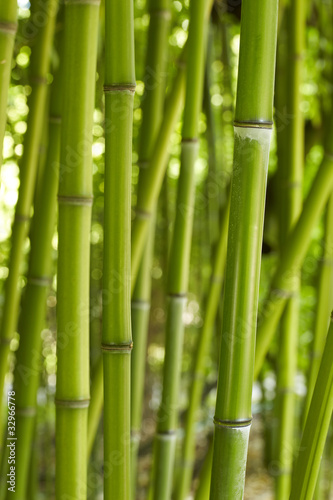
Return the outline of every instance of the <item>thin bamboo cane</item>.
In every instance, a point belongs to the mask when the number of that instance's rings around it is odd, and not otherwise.
[[[244,0],[242,8],[239,67],[235,119],[235,143],[234,166],[231,190],[231,199],[223,313],[221,350],[215,418],[214,447],[210,496],[211,500],[243,500],[249,432],[252,418],[251,407],[256,321],[258,302],[261,253],[266,185],[270,140],[272,125],[278,2],[266,0],[259,3]]]
[[[195,500],[209,500],[210,490],[211,476],[211,472],[213,456],[213,440],[209,446],[200,474],[199,479],[199,485],[195,494]]]
[[[280,260],[273,277],[270,291],[263,307],[263,311],[259,320],[257,336],[256,352],[254,377],[257,378],[274,335],[279,320],[282,314],[286,302],[290,295],[290,287],[304,259],[311,237],[311,230],[315,225],[332,191],[333,183],[332,167],[333,163],[332,141],[333,135],[333,115],[331,115],[326,144],[324,158],[315,178],[307,198],[304,203],[302,211],[293,229],[286,239],[285,250]]]
[[[131,209],[132,128],[135,81],[133,0],[107,0],[105,14],[106,59],[105,74],[105,110],[106,124],[105,137],[106,141],[105,164],[105,197],[104,220],[103,325],[102,339],[104,387],[104,498],[131,499],[130,452],[130,370],[132,342],[131,333],[131,291],[130,287]]]
[[[307,392],[304,411],[305,416],[304,421],[308,412],[319,368],[325,342],[329,313],[332,309],[333,305],[333,195],[331,195],[326,209],[325,226],[324,249],[320,265],[320,269],[317,304],[314,331],[314,337],[311,352],[311,361],[307,387]]]
[[[149,161],[160,125],[162,116],[165,91],[165,83],[170,17],[170,9],[169,0],[150,0],[150,21],[148,37],[148,46],[146,59],[145,92],[143,96],[141,133],[139,151],[139,160],[140,172],[138,190],[142,185],[141,177],[150,175]],[[142,405],[144,393],[144,384],[146,351],[150,311],[151,277],[150,273],[151,269],[154,249],[155,217],[152,217],[148,241],[144,250],[133,294],[131,308],[132,319],[133,341],[136,347],[133,352],[131,362],[131,453],[132,497],[135,500],[136,490],[137,468],[137,459],[139,447],[142,416]]]
[[[91,155],[97,45],[99,2],[95,0],[67,0],[65,7],[63,74],[63,92],[61,145],[59,175],[58,270],[57,293],[57,364],[56,411],[56,499],[61,500],[65,498],[86,499],[87,481],[87,420],[89,400],[89,278],[90,230],[92,195],[92,159]]]
[[[279,163],[280,196],[282,201],[281,205],[279,226],[280,230],[280,246],[282,254],[286,238],[301,213],[304,148],[304,119],[300,108],[301,102],[301,95],[300,88],[302,81],[302,75],[305,35],[305,3],[301,0],[292,2],[286,13],[287,25],[287,38],[288,54],[286,79],[287,91],[286,109],[288,116],[292,117],[290,122],[286,127],[285,137],[286,141],[285,146],[288,152]],[[296,274],[291,289],[293,296],[289,298],[280,322],[280,333],[277,378],[277,398],[276,402],[278,426],[277,447],[277,456],[278,468],[275,486],[276,490],[276,500],[283,500],[289,497],[294,450],[295,392],[295,379],[297,367],[297,355],[300,276]]]
[[[7,102],[8,90],[10,82],[11,69],[12,65],[12,57],[15,37],[17,29],[17,0],[9,0],[1,2],[0,7],[0,77],[0,169],[2,162],[2,148],[5,131],[6,123]]]
[[[24,152],[20,166],[20,184],[19,193],[12,230],[12,243],[9,266],[9,273],[5,286],[5,298],[0,335],[0,392],[2,396],[7,368],[7,360],[9,352],[9,346],[15,332],[17,320],[20,294],[18,286],[21,265],[23,258],[23,245],[27,235],[34,192],[38,160],[39,146],[44,121],[47,90],[47,75],[50,64],[50,58],[57,8],[57,0],[44,0],[39,3],[38,7],[43,14],[47,13],[47,19],[36,37],[35,43],[31,57],[30,76],[32,91],[28,101],[29,111],[27,129],[24,144]]]
[[[179,479],[175,493],[176,500],[183,500],[189,492],[193,471],[195,459],[195,425],[196,413],[199,407],[203,391],[205,376],[205,361],[211,342],[214,329],[214,324],[220,299],[224,272],[227,247],[227,240],[229,213],[229,202],[223,214],[221,224],[220,235],[217,244],[211,278],[211,282],[207,299],[203,326],[200,335],[195,358],[193,373],[193,379],[191,385],[185,425],[185,436],[182,451]]]
[[[158,133],[156,139],[153,152],[150,161],[150,175],[145,178],[145,187],[142,188],[142,199],[138,200],[136,210],[136,217],[133,223],[132,232],[131,259],[131,292],[133,293],[137,274],[150,223],[150,220],[160,192],[165,174],[168,156],[168,149],[171,135],[177,123],[182,105],[184,95],[185,77],[185,68],[184,61],[186,54],[185,45],[181,58],[177,75],[170,93],[165,102],[165,110],[162,122]],[[93,381],[91,393],[92,397],[91,404],[95,410],[89,419],[89,438],[92,442],[94,438],[94,429],[97,429],[98,423],[95,419],[99,417],[103,403],[102,398],[98,396],[101,394],[100,385],[102,382],[102,378],[96,376]],[[208,19],[213,4],[213,0],[208,0],[205,11],[205,17]]]
[[[182,135],[181,169],[178,184],[174,230],[170,250],[168,280],[168,296],[165,355],[164,363],[162,399],[158,414],[157,430],[155,438],[154,459],[154,482],[153,491],[154,499],[167,500],[171,497],[177,421],[177,411],[183,342],[184,326],[182,317],[186,301],[192,233],[195,186],[194,166],[198,150],[198,134],[199,116],[202,99],[204,70],[204,59],[207,23],[205,17],[206,0],[193,0],[190,5],[190,17],[187,60],[186,93]]]
[[[333,349],[333,322],[331,317],[330,326],[313,394],[299,450],[299,454],[296,462],[292,482],[290,500],[312,500],[315,489],[325,443],[333,410],[333,361],[332,357]]]
[[[28,281],[24,296],[19,326],[20,340],[19,348],[16,354],[16,363],[14,373],[14,388],[16,396],[16,435],[17,439],[16,456],[16,493],[8,492],[6,498],[26,499],[26,489],[29,471],[29,463],[34,430],[37,399],[37,392],[40,378],[41,360],[41,333],[44,323],[47,291],[52,279],[51,266],[52,262],[51,243],[55,228],[56,210],[56,198],[58,179],[58,172],[57,165],[59,161],[60,143],[60,115],[62,96],[57,74],[52,87],[52,94],[50,104],[49,129],[49,142],[46,162],[38,198],[36,202],[31,234],[31,249],[28,276]]]

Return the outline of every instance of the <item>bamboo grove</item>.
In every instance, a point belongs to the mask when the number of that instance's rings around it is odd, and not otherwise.
[[[0,127],[1,157],[0,214],[0,500],[111,500],[248,500],[252,499],[331,500],[333,493],[333,46],[333,0],[64,0],[0,0]]]

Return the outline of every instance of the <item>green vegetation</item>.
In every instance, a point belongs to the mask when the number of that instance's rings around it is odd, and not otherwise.
[[[270,500],[330,500],[333,492],[332,452],[333,302],[333,1],[217,0],[10,0],[0,2],[0,140],[2,144],[0,181],[0,500],[101,500],[247,500],[264,497]]]

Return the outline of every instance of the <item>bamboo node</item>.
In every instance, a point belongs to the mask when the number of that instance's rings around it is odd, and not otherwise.
[[[192,138],[183,138],[181,142],[183,143],[181,144],[197,144],[198,142],[198,138],[196,137]]]
[[[164,441],[170,441],[176,439],[176,431],[174,430],[168,430],[166,431],[160,431],[156,433],[157,438]]]
[[[133,343],[132,341],[128,343],[115,344],[111,343],[111,344],[102,343],[101,346],[102,351],[114,353],[129,353],[132,351],[133,347]]]
[[[29,417],[33,417],[35,416],[37,412],[35,407],[16,407],[15,411],[17,415],[18,415]]]
[[[27,280],[30,284],[43,287],[47,287],[51,285],[52,283],[52,277],[44,276],[36,277],[32,276],[28,276]]]
[[[17,27],[18,27],[17,23],[12,23],[4,21],[0,21],[0,32],[2,33],[6,33],[15,36],[15,35],[17,31]]]
[[[230,428],[239,428],[251,426],[252,420],[252,418],[248,419],[230,420],[225,420],[219,419],[215,416],[214,415],[213,421],[215,425],[215,426],[219,427]]]
[[[267,129],[272,129],[273,125],[273,121],[234,121],[234,127],[248,128]]]
[[[89,407],[90,399],[74,400],[69,400],[57,399],[56,397],[55,401],[55,405],[58,407],[73,409],[82,409],[87,408]]]
[[[150,308],[150,304],[149,302],[144,300],[134,299],[131,303],[131,307],[135,309],[144,310],[149,310]]]
[[[61,204],[65,205],[84,206],[92,206],[93,202],[93,197],[70,196],[62,196],[58,195],[58,203]]]
[[[135,211],[136,217],[141,219],[145,219],[149,220],[150,219],[152,215],[151,212],[149,212],[142,210],[138,208],[136,208]]]
[[[168,21],[171,20],[171,13],[169,10],[165,9],[155,9],[157,10],[152,10],[150,13],[150,17],[159,17],[164,19]]]
[[[187,293],[180,292],[182,293],[168,293],[168,297],[172,299],[182,299],[182,300],[187,298]]]
[[[135,93],[136,85],[137,84],[127,83],[118,83],[114,84],[107,84],[103,86],[104,93],[121,92],[126,92]]]
[[[20,222],[29,222],[31,217],[29,216],[31,215],[28,215],[16,213],[15,216],[15,221]]]
[[[149,161],[147,160],[141,160],[137,163],[139,167],[139,168],[146,169],[149,167]]]
[[[65,0],[65,5],[72,4],[76,4],[93,5],[100,5],[100,0]]]
[[[61,124],[62,118],[61,120],[61,116],[54,115],[50,115],[49,117],[49,121],[50,123]]]
[[[48,81],[46,77],[35,75],[37,76],[31,76],[31,83],[37,85],[47,85]]]
[[[0,338],[0,345],[9,345],[11,343],[12,339],[12,337],[10,338]]]

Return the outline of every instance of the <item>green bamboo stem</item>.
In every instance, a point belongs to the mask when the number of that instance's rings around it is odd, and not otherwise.
[[[209,500],[211,481],[211,472],[213,456],[213,440],[209,445],[209,446],[202,468],[199,477],[199,484],[195,494],[195,500]]]
[[[220,235],[216,247],[209,291],[207,299],[203,326],[200,335],[195,358],[193,373],[193,379],[191,384],[188,407],[186,417],[184,442],[182,448],[182,452],[179,477],[179,482],[175,491],[175,500],[182,500],[187,497],[190,488],[195,460],[195,424],[197,411],[200,405],[205,379],[205,363],[209,348],[211,344],[216,316],[220,299],[223,280],[227,247],[227,240],[229,213],[229,206],[227,206],[223,214],[221,224]]]
[[[168,150],[171,135],[175,127],[178,120],[184,96],[185,78],[185,69],[184,60],[186,55],[185,44],[178,68],[178,72],[169,95],[166,99],[163,120],[156,138],[149,166],[150,175],[145,178],[145,186],[142,190],[142,198],[137,203],[136,212],[136,217],[133,223],[132,232],[131,259],[131,293],[133,294],[136,278],[146,240],[147,234],[150,224],[150,220],[158,199],[165,175],[165,171],[167,166]],[[99,418],[102,408],[103,400],[97,396],[100,394],[100,384],[102,384],[102,378],[94,377],[91,393],[91,403],[96,410],[89,420],[89,433],[90,439],[93,439],[93,429],[97,429],[98,425],[94,418]],[[213,3],[213,0],[208,0],[205,11],[205,16],[208,20]],[[98,362],[102,365],[102,359]],[[95,394],[98,399],[95,401]]]
[[[249,433],[252,419],[251,406],[256,324],[258,301],[262,238],[269,150],[272,125],[278,2],[266,0],[259,3],[244,0],[242,8],[239,67],[235,119],[235,146],[232,184],[223,313],[223,325],[215,418],[214,447],[210,496],[211,500],[243,500]]]
[[[286,152],[279,164],[280,197],[281,197],[279,226],[280,230],[280,248],[283,255],[285,241],[301,211],[304,149],[304,120],[300,107],[302,99],[300,89],[302,78],[303,57],[305,37],[305,4],[300,0],[292,2],[287,12],[287,39],[288,53],[286,79],[285,83],[287,87],[286,98],[286,108],[288,116],[293,116],[284,133]],[[293,446],[294,436],[295,404],[295,379],[297,367],[297,352],[298,336],[300,275],[295,275],[294,281],[291,285],[292,296],[287,302],[280,324],[280,333],[277,378],[277,398],[276,402],[278,426],[277,453],[278,470],[275,484],[276,494],[276,500],[284,500],[289,497],[294,450]]]
[[[32,91],[28,101],[29,111],[27,129],[24,144],[24,152],[20,166],[20,184],[19,193],[12,230],[12,243],[9,266],[9,273],[5,286],[5,299],[0,334],[0,392],[2,396],[7,368],[7,362],[10,343],[16,330],[20,293],[18,285],[23,254],[24,241],[27,236],[34,192],[39,152],[39,145],[44,122],[47,91],[47,75],[50,64],[50,58],[56,15],[57,0],[45,0],[38,5],[40,10],[48,15],[47,21],[41,28],[37,36],[31,57],[30,76]]]
[[[201,107],[203,86],[205,45],[206,37],[205,0],[194,0],[190,5],[190,18],[187,59],[186,94],[182,135],[181,166],[177,193],[175,222],[170,251],[168,279],[168,295],[165,354],[163,376],[162,402],[159,409],[154,452],[154,475],[153,496],[155,500],[167,500],[171,498],[178,412],[177,412],[183,343],[184,326],[182,317],[186,301],[192,233],[195,186],[194,166],[198,151],[198,135],[199,115]]]
[[[0,169],[2,162],[2,148],[6,125],[7,109],[7,103],[8,91],[10,83],[13,50],[17,27],[17,0],[9,0],[1,2],[0,7],[0,78]]]
[[[131,351],[132,347],[130,302],[131,298],[130,280],[131,268],[130,256],[131,240],[131,185],[133,105],[135,85],[133,1],[107,0],[105,14],[106,57],[105,76],[105,108],[106,126],[105,137],[106,141],[105,164],[105,197],[104,220],[103,327],[102,338],[104,389],[104,497],[131,500],[130,452],[130,386]]]
[[[20,340],[19,348],[16,354],[16,363],[14,373],[14,388],[16,396],[16,434],[17,438],[16,457],[16,492],[7,492],[7,498],[25,499],[32,442],[34,433],[37,398],[37,391],[39,386],[41,365],[41,333],[44,324],[46,303],[46,294],[52,280],[51,266],[52,262],[51,243],[55,228],[56,208],[56,198],[58,179],[57,163],[59,162],[60,142],[60,134],[61,88],[56,77],[52,87],[52,95],[50,103],[49,130],[49,142],[46,162],[38,198],[35,204],[35,213],[32,224],[31,239],[31,247],[28,276],[28,280],[23,300],[19,326]]]
[[[99,4],[97,0],[68,0],[65,6],[64,48],[63,67],[64,75],[62,96],[63,100],[58,202],[59,206],[58,239],[57,324],[57,371],[56,404],[56,499],[61,500],[65,498],[86,499],[87,481],[87,420],[89,400],[89,278],[90,230],[92,195],[92,160],[91,155],[96,63]]]
[[[142,177],[150,175],[149,161],[160,125],[162,116],[165,92],[165,80],[168,45],[169,24],[171,19],[169,0],[150,0],[150,21],[148,37],[148,46],[146,58],[146,66],[147,70],[144,79],[146,83],[142,106],[142,119],[139,152],[139,160],[140,172],[138,188],[140,190],[142,186]],[[146,358],[146,352],[150,311],[151,281],[151,271],[154,249],[155,217],[152,217],[148,240],[144,250],[135,287],[133,293],[131,309],[132,319],[133,341],[135,345],[131,361],[131,465],[132,487],[132,498],[136,499],[137,461],[140,439]],[[153,74],[154,81],[150,82]]]
[[[298,457],[296,461],[292,482],[290,500],[312,500],[315,489],[325,443],[332,415],[333,407],[333,322],[331,317],[330,327],[328,332],[325,346],[308,414],[303,434],[300,445]]]
[[[302,211],[293,229],[286,239],[285,250],[279,262],[273,277],[270,291],[264,304],[258,326],[254,377],[257,379],[275,332],[279,320],[281,316],[288,298],[290,298],[290,289],[301,265],[305,257],[311,238],[311,232],[319,218],[330,195],[333,187],[333,177],[332,173],[333,157],[332,147],[333,131],[333,119],[331,114],[325,150],[325,154],[306,200],[305,200]]]
[[[320,270],[318,288],[317,304],[314,329],[314,337],[311,350],[311,363],[308,377],[307,392],[304,411],[304,423],[309,409],[315,383],[317,377],[326,337],[325,333],[327,330],[329,313],[332,309],[333,305],[333,195],[331,194],[326,210],[325,223],[324,249],[320,265]]]

